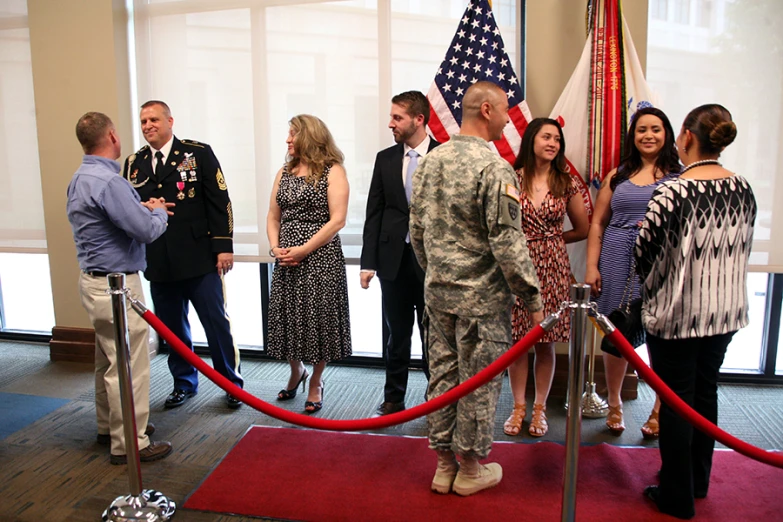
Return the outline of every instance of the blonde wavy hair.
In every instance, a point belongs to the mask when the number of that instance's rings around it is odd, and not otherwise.
[[[307,164],[310,170],[306,178],[306,182],[316,186],[323,175],[325,167],[343,163],[344,155],[337,146],[331,133],[323,121],[313,115],[301,114],[290,119],[289,124],[295,135],[294,146],[294,154],[287,157],[287,170],[292,173],[294,168],[303,163]]]

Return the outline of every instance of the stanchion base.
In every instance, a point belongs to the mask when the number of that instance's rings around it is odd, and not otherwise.
[[[582,396],[582,416],[588,418],[600,418],[608,416],[608,406],[606,402],[598,396],[595,390],[595,383],[586,383],[585,388],[587,389]]]
[[[127,495],[116,498],[109,507],[102,515],[102,522],[139,522],[168,521],[175,514],[176,504],[161,493],[154,490],[143,490],[140,496]]]

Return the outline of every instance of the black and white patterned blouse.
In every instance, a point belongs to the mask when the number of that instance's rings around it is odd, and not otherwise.
[[[753,192],[747,180],[740,175],[714,180],[676,179],[663,184],[653,193],[636,244],[637,270],[643,281],[643,300],[642,319],[645,329],[653,335],[667,339],[703,337],[736,331],[748,324],[748,303],[746,285],[748,261],[751,250],[757,207]]]

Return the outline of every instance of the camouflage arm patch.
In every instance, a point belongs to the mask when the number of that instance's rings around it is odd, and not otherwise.
[[[501,184],[498,196],[498,205],[499,209],[498,224],[509,226],[517,230],[521,230],[521,215],[518,191],[511,185],[505,185]]]

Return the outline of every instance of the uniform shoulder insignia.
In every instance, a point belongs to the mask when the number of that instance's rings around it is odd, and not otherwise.
[[[216,174],[216,179],[218,186],[221,191],[225,191],[227,190],[227,186],[225,180],[225,179],[220,169],[221,168],[218,168]]]
[[[202,143],[194,140],[182,139],[181,138],[180,142],[186,145],[199,147],[201,148],[205,148],[205,144]]]
[[[150,146],[146,145],[140,149],[136,152],[130,155],[127,160],[127,165],[129,169],[132,164],[133,164],[138,155],[147,150]],[[128,177],[126,171],[126,178]]]

